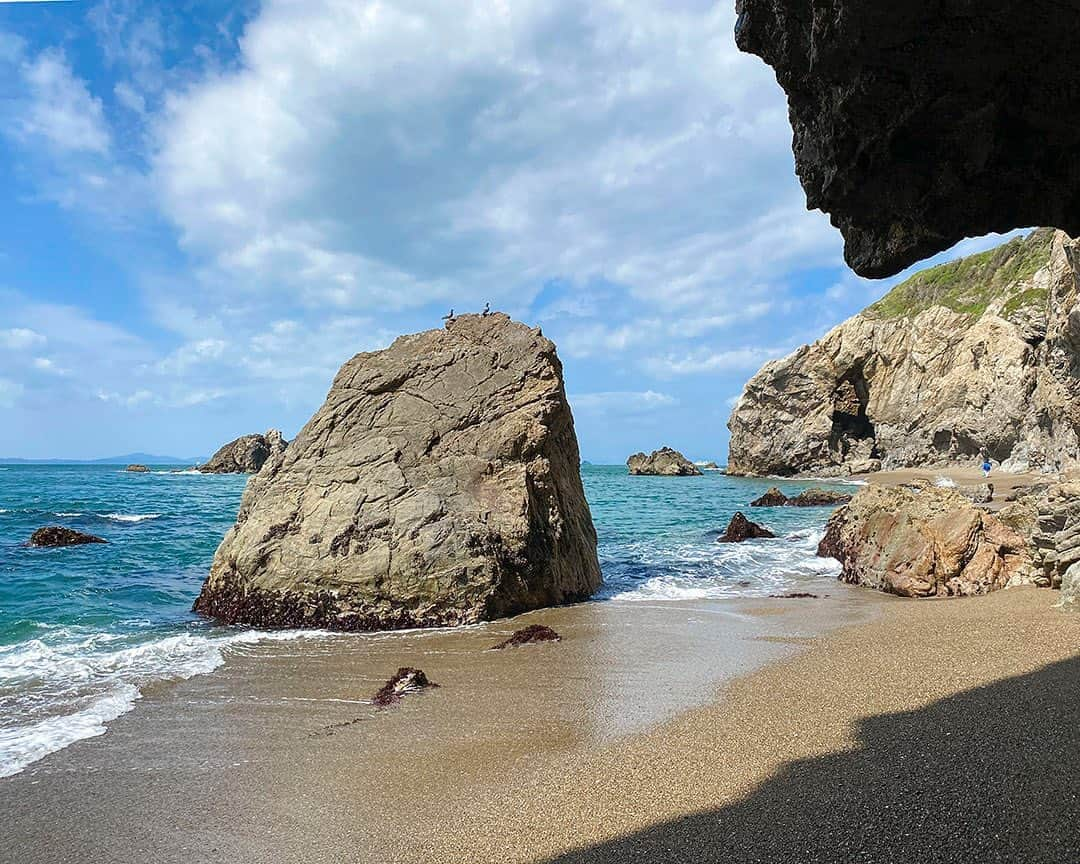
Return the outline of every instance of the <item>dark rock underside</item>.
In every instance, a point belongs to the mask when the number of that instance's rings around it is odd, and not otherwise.
[[[906,3],[860,0],[737,0],[736,42],[742,50],[762,57],[773,69],[788,98],[796,169],[806,193],[808,207],[825,211],[845,238],[845,260],[859,275],[886,277],[967,237],[1037,225],[1057,226],[1075,237],[1080,231],[1080,70],[1076,51],[1080,41],[1080,0],[915,0]]]

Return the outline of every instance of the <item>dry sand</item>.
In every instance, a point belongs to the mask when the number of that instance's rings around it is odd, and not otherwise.
[[[506,626],[377,641],[374,648],[345,640],[256,651],[218,673],[157,693],[100,739],[82,742],[0,784],[4,861],[455,862],[819,862],[1063,862],[1080,860],[1080,617],[1052,609],[1052,592],[1021,588],[967,600],[905,601],[837,585],[820,601],[738,601],[628,608],[600,603],[526,616],[514,624],[544,621],[565,632],[564,642],[503,652],[482,651]],[[418,661],[443,687],[379,715],[349,700],[374,688],[373,669]]]
[[[1009,495],[1022,488],[1048,483],[1057,480],[1059,475],[1051,475],[1036,473],[1008,473],[998,470],[996,465],[989,478],[984,477],[983,473],[978,466],[974,464],[968,467],[951,467],[920,469],[910,468],[876,472],[855,477],[873,484],[892,486],[921,480],[931,482],[946,478],[959,486],[972,486],[990,482],[994,487],[994,496],[990,510],[1000,509]]]

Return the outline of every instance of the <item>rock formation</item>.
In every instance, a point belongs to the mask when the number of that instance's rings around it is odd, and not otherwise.
[[[774,507],[787,505],[790,499],[776,487],[770,487],[766,492],[756,499],[750,502],[750,507]]]
[[[79,545],[108,543],[105,539],[69,528],[60,526],[48,526],[37,529],[31,536],[28,545],[34,547],[65,547]]]
[[[279,430],[272,429],[263,434],[253,434],[242,436],[221,447],[208,462],[198,468],[201,473],[257,473],[268,460],[283,453],[287,445]]]
[[[730,521],[724,533],[716,541],[720,543],[729,543],[740,542],[750,539],[769,539],[777,537],[771,530],[749,520],[740,512],[736,512]]]
[[[126,466],[125,471],[135,473],[148,473],[150,469],[146,465],[138,464],[131,464]]]
[[[818,488],[805,489],[793,498],[787,496],[776,487],[771,487],[768,491],[758,498],[750,502],[750,507],[768,507],[789,506],[800,507],[837,506],[850,502],[852,496],[847,494]]]
[[[581,483],[578,446],[554,344],[533,329],[499,314],[457,316],[443,328],[400,338],[384,351],[358,354],[341,368],[324,403],[286,450],[277,453],[247,484],[236,523],[220,545],[195,609],[223,621],[274,627],[321,627],[360,630],[463,624],[507,616],[531,609],[588,598],[601,583],[594,528]]]
[[[1008,518],[1016,525],[1018,531],[1029,536],[1033,552],[1038,584],[1047,584],[1056,588],[1062,586],[1064,576],[1068,570],[1080,561],[1080,483],[1066,482],[1053,486],[1043,494],[1023,497],[1009,508]]]
[[[513,647],[546,642],[556,642],[561,641],[560,635],[553,629],[544,625],[534,624],[513,632],[510,637],[492,647],[492,650],[502,650]]]
[[[768,364],[748,382],[731,415],[728,473],[745,475],[844,474],[887,468],[972,463],[983,450],[1009,470],[1056,470],[1080,464],[1080,244],[1060,232],[1042,229],[992,250],[920,272],[813,344]]]
[[[1080,235],[1080,127],[1075,120],[1080,101],[1080,71],[1074,54],[1080,41],[1080,4],[1075,0],[896,2],[867,0],[737,0],[736,44],[771,64],[788,99],[796,169],[806,193],[808,207],[824,210],[846,238],[845,258],[857,273],[871,277],[888,276],[967,237],[1034,225],[1054,225]]]
[[[850,503],[832,514],[817,554],[838,559],[842,565],[841,580],[908,597],[952,596],[982,594],[1013,584],[1031,581],[1032,561],[1027,542],[1018,534],[956,492],[927,485],[920,488],[869,486],[859,491]]]
[[[680,453],[668,447],[664,447],[647,455],[642,452],[631,455],[627,460],[627,467],[630,475],[681,476],[702,476],[701,470]]]

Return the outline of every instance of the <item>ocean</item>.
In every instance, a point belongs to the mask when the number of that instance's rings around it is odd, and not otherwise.
[[[0,465],[0,777],[9,776],[73,742],[105,732],[110,722],[135,707],[143,690],[152,685],[210,673],[234,653],[263,640],[326,638],[317,633],[261,632],[212,625],[189,611],[221,538],[233,522],[247,478],[243,476],[205,475],[161,467],[139,475],[111,465]],[[827,591],[840,566],[814,555],[829,508],[781,508],[747,511],[747,503],[773,484],[792,495],[816,483],[737,479],[713,471],[696,478],[629,477],[623,466],[582,466],[582,477],[597,528],[604,583],[594,601],[615,604],[766,595],[794,591]],[[106,538],[109,544],[34,550],[24,545],[35,528],[50,524],[65,525]],[[719,545],[714,541],[737,509],[777,531],[778,539]]]

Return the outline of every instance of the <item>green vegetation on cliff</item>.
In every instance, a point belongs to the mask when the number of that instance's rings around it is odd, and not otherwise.
[[[880,300],[868,307],[863,313],[871,317],[886,318],[913,316],[935,305],[975,317],[981,315],[992,301],[1011,294],[1002,311],[1004,317],[1010,317],[1021,310],[1044,305],[1047,299],[1046,291],[1024,283],[1049,262],[1054,229],[1041,228],[1022,238],[1016,238],[996,248],[919,272],[894,288]]]

